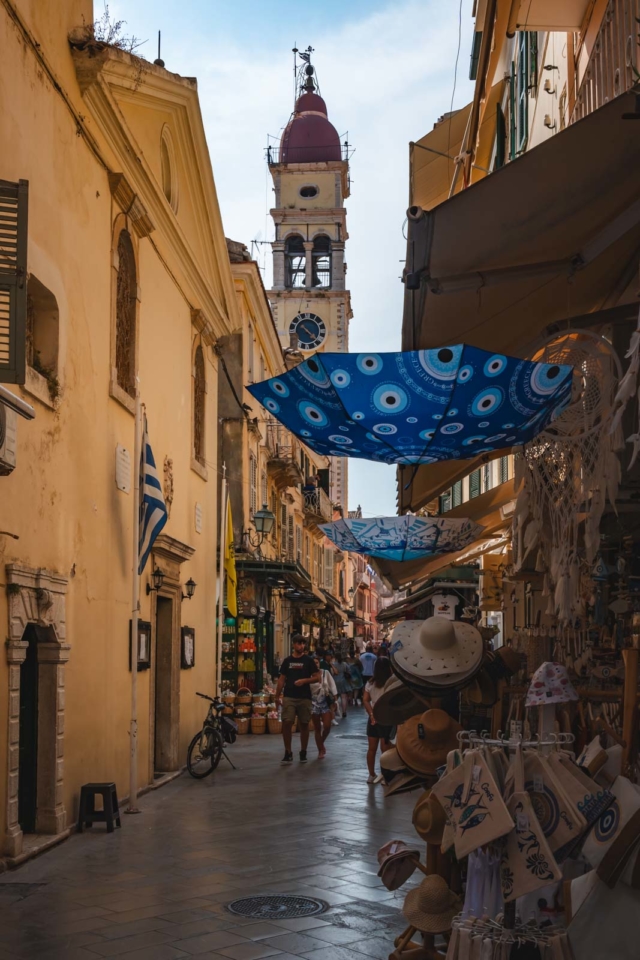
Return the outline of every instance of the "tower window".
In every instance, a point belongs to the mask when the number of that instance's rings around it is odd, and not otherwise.
[[[312,287],[331,287],[331,242],[328,236],[322,235],[315,238],[312,254],[313,268],[313,274]]]
[[[294,235],[287,238],[285,246],[286,287],[290,289],[299,288],[304,288],[305,284],[305,255],[304,242],[301,236]]]
[[[306,185],[301,187],[299,191],[299,195],[303,198],[307,199],[314,198],[318,195],[319,191],[318,187],[311,185]]]

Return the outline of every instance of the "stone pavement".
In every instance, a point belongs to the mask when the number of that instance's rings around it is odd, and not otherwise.
[[[376,849],[390,837],[415,841],[410,815],[417,796],[413,793],[384,800],[381,787],[367,785],[365,720],[362,709],[357,709],[331,733],[326,760],[318,761],[311,743],[307,765],[297,763],[298,738],[294,738],[295,763],[281,768],[282,740],[276,736],[242,737],[228,750],[238,768],[235,772],[223,759],[220,768],[202,782],[185,775],[141,799],[142,815],[122,817],[122,828],[109,835],[101,824],[74,836],[41,857],[0,876],[0,960],[96,960],[100,957],[122,957],[128,960],[170,960],[183,957],[252,960],[274,956],[282,960],[360,960],[364,957],[386,959],[393,948],[393,939],[405,926],[399,911],[406,890],[423,876],[418,872],[400,892],[389,893],[377,877]],[[327,901],[329,909],[319,917],[271,922],[248,921],[228,913],[225,905],[233,899],[260,893],[304,894]]]

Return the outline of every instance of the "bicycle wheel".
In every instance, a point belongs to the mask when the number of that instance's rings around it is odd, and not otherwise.
[[[191,776],[197,779],[202,779],[211,773],[214,768],[213,760],[214,754],[211,749],[212,743],[212,732],[199,731],[192,740],[189,746],[187,756],[187,769]]]
[[[210,754],[211,758],[211,768],[212,770],[216,768],[220,762],[224,746],[224,742],[220,729],[214,729],[209,732],[211,750]]]

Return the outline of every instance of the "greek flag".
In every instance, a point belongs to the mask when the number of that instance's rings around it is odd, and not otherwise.
[[[158,475],[154,458],[148,437],[146,416],[143,424],[142,449],[140,468],[140,507],[139,530],[139,545],[138,552],[139,560],[138,573],[142,574],[154,543],[167,521],[168,517],[163,495],[161,483]]]

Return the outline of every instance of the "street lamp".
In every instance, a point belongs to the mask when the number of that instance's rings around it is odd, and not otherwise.
[[[182,594],[182,599],[189,599],[189,600],[193,597],[197,585],[191,576],[185,585],[186,589],[186,594]]]
[[[151,575],[153,583],[153,587],[147,582],[146,590],[147,596],[153,591],[158,591],[162,589],[164,578],[164,573],[156,566]]]
[[[271,532],[276,519],[274,514],[268,509],[268,505],[265,503],[262,508],[254,513],[252,520],[257,535],[253,538],[250,531],[244,531],[244,536],[249,544],[253,547],[259,549],[265,539]]]

